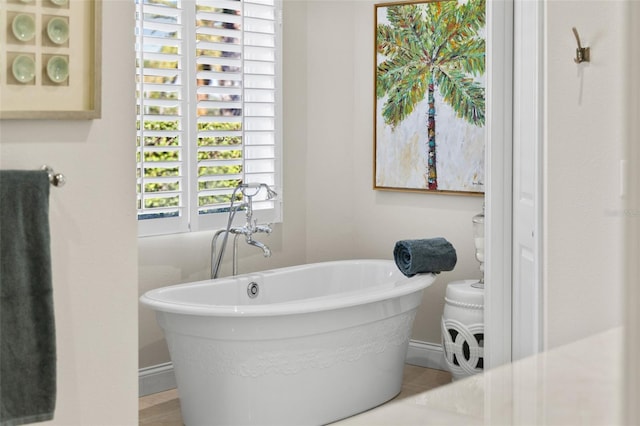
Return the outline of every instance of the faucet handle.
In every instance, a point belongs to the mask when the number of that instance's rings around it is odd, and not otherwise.
[[[255,228],[255,232],[258,232],[270,234],[272,231],[272,229],[271,224],[267,223],[269,224],[256,225]]]

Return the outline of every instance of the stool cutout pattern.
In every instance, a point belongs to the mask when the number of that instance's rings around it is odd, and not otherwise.
[[[442,336],[445,359],[449,370],[455,379],[466,377],[483,371],[484,347],[484,326],[482,323],[469,325],[464,324],[454,319],[447,319],[443,318],[441,323],[442,327]]]

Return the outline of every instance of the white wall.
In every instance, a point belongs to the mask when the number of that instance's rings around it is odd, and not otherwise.
[[[626,125],[625,102],[625,68],[628,43],[624,1],[572,1],[546,0],[546,91],[545,142],[546,174],[545,191],[546,251],[545,268],[546,346],[550,348],[622,324],[622,275],[623,267],[622,200],[620,196],[620,161],[623,157]],[[591,47],[591,62],[578,65],[574,63],[576,43],[571,29],[574,25],[579,32],[583,45]]]
[[[626,152],[628,160],[629,188],[634,188],[626,198],[626,222],[625,235],[626,243],[625,248],[626,272],[625,313],[626,319],[624,340],[626,344],[624,352],[625,356],[625,387],[622,394],[626,396],[625,419],[626,424],[640,424],[640,407],[637,403],[640,399],[640,366],[637,361],[640,357],[640,292],[637,284],[640,273],[640,220],[640,165],[640,144],[631,142],[640,140],[640,123],[637,119],[640,115],[640,83],[636,77],[640,74],[640,26],[634,24],[640,21],[640,3],[631,1],[626,21],[629,32],[629,65],[626,77],[629,85],[626,97],[627,101],[628,139]]]
[[[103,54],[102,119],[88,121],[58,121],[30,120],[0,121],[0,166],[4,169],[36,169],[46,163],[67,177],[66,187],[52,188],[50,196],[50,218],[54,299],[57,345],[57,406],[54,420],[46,423],[60,425],[137,425],[136,294],[137,271],[135,200],[135,117],[133,90],[133,31],[113,31],[114,26],[133,28],[133,2],[117,0],[103,0],[103,17],[108,36],[104,38]]]
[[[277,226],[271,236],[262,239],[273,249],[272,258],[265,260],[255,248],[243,247],[239,263],[241,272],[316,261],[355,258],[392,258],[393,245],[400,239],[443,236],[453,243],[458,253],[458,264],[453,272],[441,274],[426,293],[415,323],[413,338],[431,343],[440,343],[440,318],[443,310],[445,285],[452,280],[479,277],[478,264],[474,261],[471,218],[482,209],[482,198],[476,197],[374,191],[372,187],[373,163],[373,107],[374,1],[314,1],[284,0],[284,196],[285,202],[284,223]],[[203,234],[145,238],[139,240],[139,292],[166,285],[206,278],[208,274],[211,232]],[[140,366],[145,367],[169,361],[166,347],[153,315],[148,309],[140,307]]]

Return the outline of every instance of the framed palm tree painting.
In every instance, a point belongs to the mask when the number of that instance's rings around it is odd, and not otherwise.
[[[479,194],[483,193],[485,134],[485,0],[442,0],[404,3],[375,4],[375,135],[374,188],[445,193]]]

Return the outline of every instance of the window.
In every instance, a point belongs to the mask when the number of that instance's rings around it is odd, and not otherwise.
[[[137,182],[139,235],[150,235],[201,230],[225,226],[233,189],[238,183],[264,182],[281,192],[281,98],[280,94],[281,30],[280,6],[276,0],[136,0],[137,104]],[[264,197],[254,205],[256,215],[262,222],[278,222],[281,218],[281,196],[276,200],[268,200]]]

